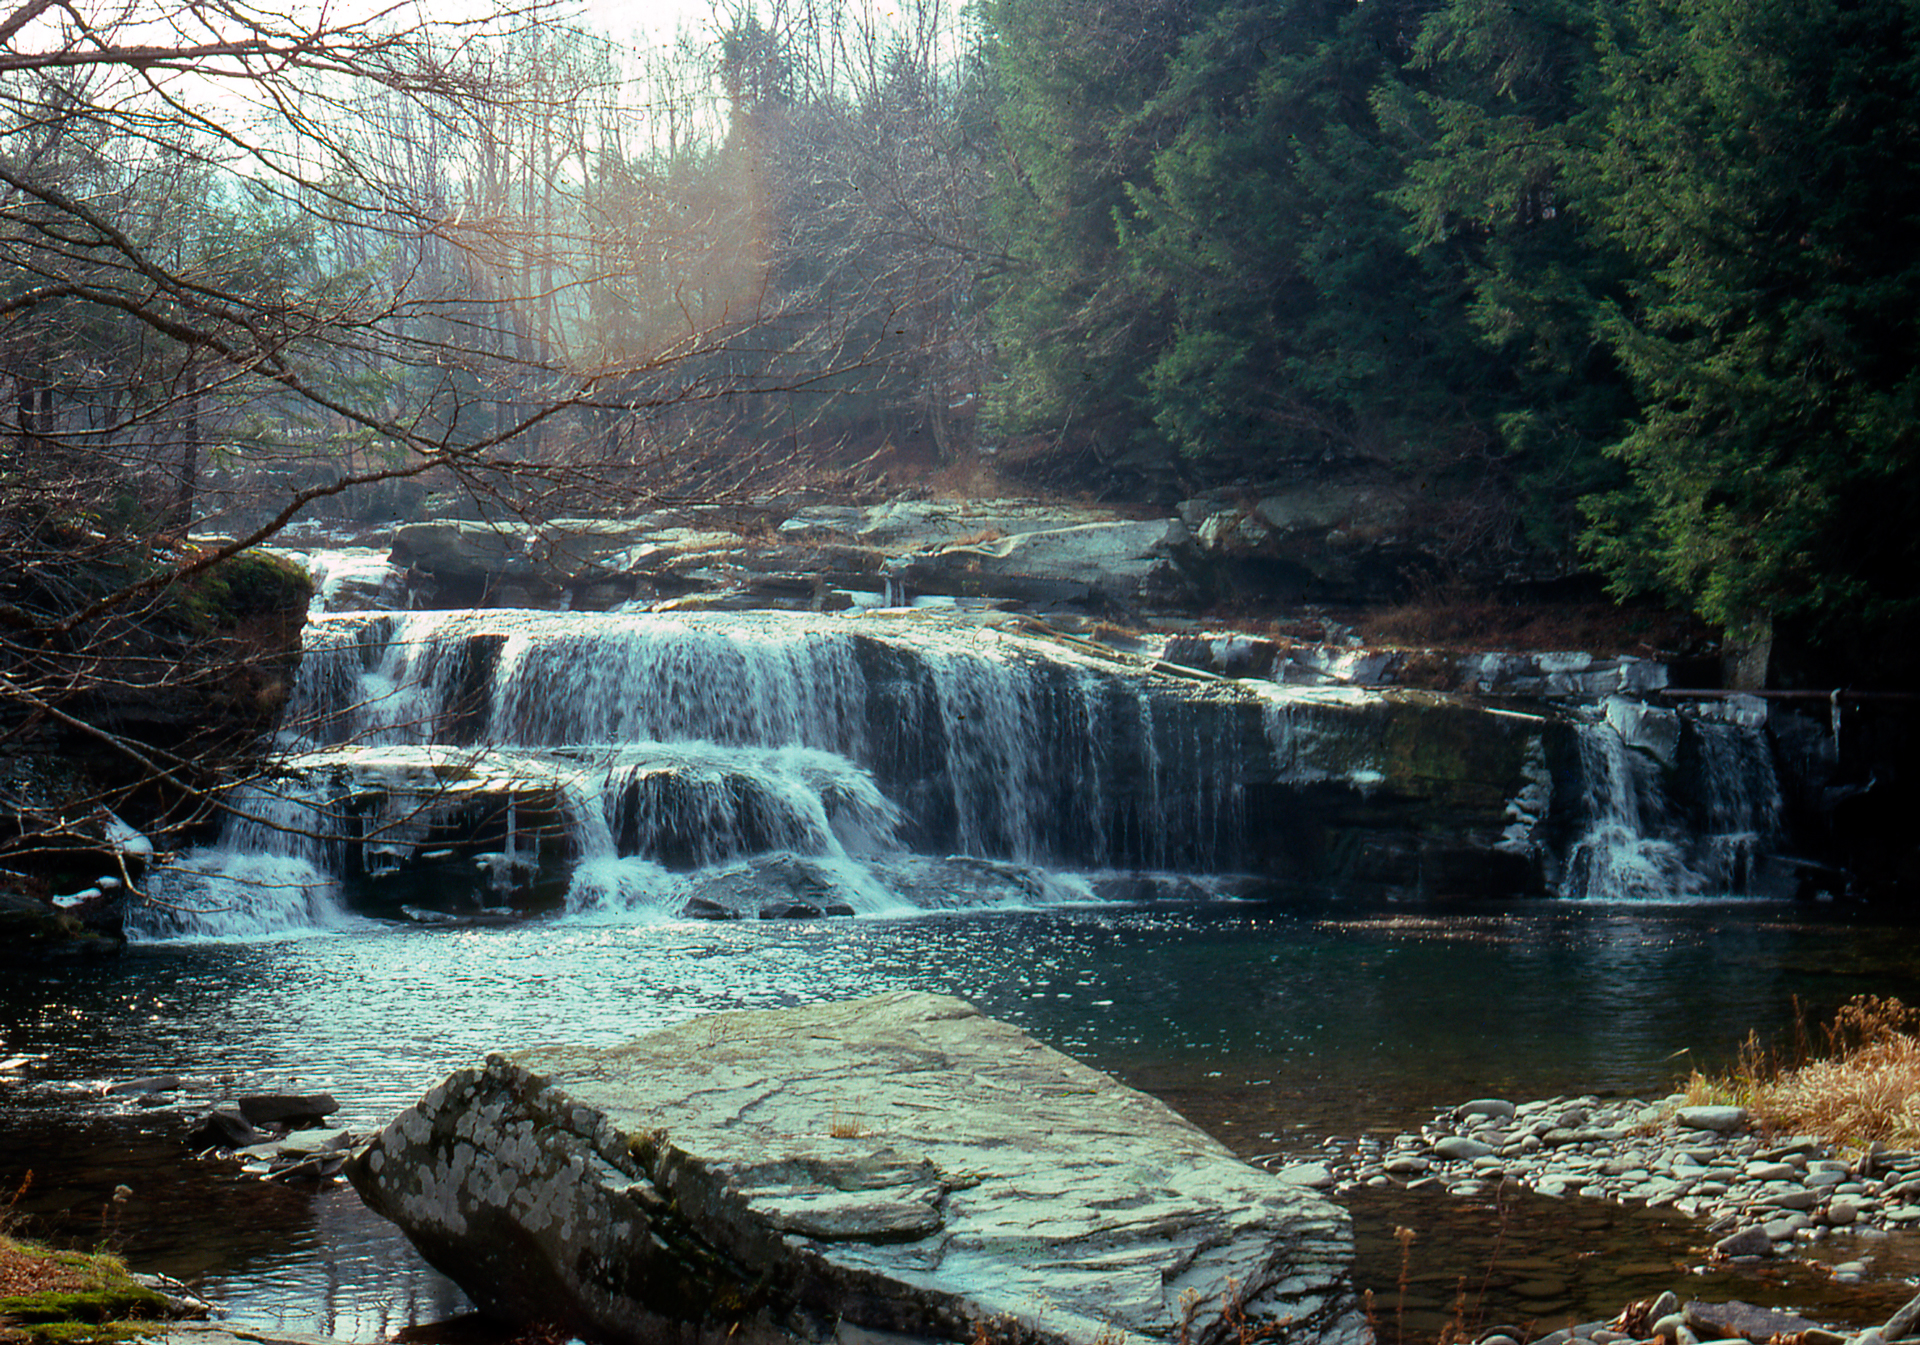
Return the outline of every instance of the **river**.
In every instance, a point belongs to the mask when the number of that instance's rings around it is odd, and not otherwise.
[[[183,1111],[256,1086],[331,1091],[344,1104],[338,1123],[373,1130],[449,1071],[496,1049],[557,1040],[602,1044],[702,1013],[914,988],[952,992],[1176,1106],[1246,1157],[1307,1153],[1324,1137],[1394,1133],[1465,1097],[1595,1093],[1659,1098],[1691,1065],[1725,1064],[1749,1029],[1790,1044],[1796,1002],[1816,1018],[1857,992],[1920,998],[1920,966],[1911,930],[1844,918],[1828,908],[1760,901],[1680,904],[1544,901],[1515,905],[1218,902],[798,921],[723,922],[558,916],[480,927],[425,927],[350,917],[333,929],[268,940],[136,944],[120,960],[19,973],[0,985],[0,1055],[30,1058],[0,1076],[0,1198],[36,1232],[122,1247],[134,1264],[194,1281],[239,1323],[371,1339],[464,1312],[464,1299],[343,1186],[316,1192],[241,1177],[232,1163],[187,1156]],[[1359,1279],[1384,1305],[1401,1303],[1398,1226],[1414,1227],[1402,1326],[1411,1340],[1436,1333],[1462,1276],[1487,1320],[1588,1319],[1664,1286],[1796,1306],[1842,1322],[1878,1321],[1920,1267],[1912,1238],[1838,1239],[1815,1250],[1826,1261],[1874,1257],[1870,1284],[1839,1291],[1806,1267],[1697,1275],[1703,1233],[1683,1222],[1580,1201],[1356,1194]],[[109,1081],[164,1072],[186,1075],[187,1087],[163,1109],[101,1093]],[[135,1194],[116,1210],[109,1199],[120,1182]]]

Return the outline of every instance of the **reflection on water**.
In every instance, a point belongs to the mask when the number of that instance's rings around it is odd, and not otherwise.
[[[36,1057],[0,1089],[0,1192],[36,1172],[18,1207],[46,1231],[90,1243],[111,1234],[138,1264],[198,1281],[244,1324],[322,1331],[367,1341],[462,1310],[461,1297],[342,1189],[317,1195],[235,1178],[230,1167],[183,1156],[179,1113],[98,1096],[104,1081],[162,1072],[188,1075],[183,1105],[288,1082],[336,1094],[345,1126],[375,1129],[446,1073],[493,1050],[558,1039],[600,1045],[708,1011],[783,1005],[911,986],[960,994],[1055,1046],[1162,1096],[1246,1155],[1304,1151],[1325,1135],[1399,1130],[1466,1096],[1589,1092],[1662,1095],[1691,1062],[1724,1062],[1749,1029],[1784,1036],[1795,996],[1817,1014],[1862,991],[1920,999],[1920,962],[1905,931],[1842,925],[1773,906],[1603,908],[1559,903],[1503,912],[1250,906],[1066,911],[888,920],[620,925],[561,920],[469,930],[373,926],[265,944],[148,946],[112,964],[22,973],[0,987],[0,1054]],[[1503,1311],[1610,1316],[1634,1283],[1679,1281],[1692,1229],[1606,1211],[1607,1229],[1581,1229],[1557,1202],[1542,1217],[1509,1215],[1502,1251],[1514,1264],[1560,1266],[1488,1286]],[[1409,1326],[1425,1332],[1463,1274],[1486,1275],[1472,1232],[1500,1221],[1463,1203],[1371,1195],[1355,1203],[1363,1282],[1397,1293],[1396,1224],[1421,1225]],[[1792,1279],[1729,1296],[1825,1303]],[[99,1223],[113,1185],[123,1181],[137,1192],[114,1230]],[[1891,1248],[1879,1260],[1882,1275],[1909,1273]]]

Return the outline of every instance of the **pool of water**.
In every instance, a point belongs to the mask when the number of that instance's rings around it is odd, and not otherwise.
[[[1749,1031],[1789,1041],[1796,1003],[1814,1019],[1857,992],[1920,999],[1920,956],[1910,931],[1780,904],[1365,908],[1335,904],[1060,910],[816,922],[604,923],[559,919],[465,930],[371,924],[265,943],[149,944],[106,964],[14,972],[0,987],[0,1056],[30,1059],[0,1076],[0,1200],[42,1234],[122,1246],[134,1263],[196,1282],[240,1323],[374,1339],[463,1312],[464,1298],[343,1187],[317,1192],[241,1178],[230,1164],[187,1156],[183,1110],[257,1087],[327,1090],[343,1103],[339,1124],[374,1130],[448,1072],[495,1050],[552,1041],[604,1044],[699,1014],[915,988],[950,992],[1171,1103],[1247,1157],[1308,1152],[1324,1136],[1404,1130],[1442,1104],[1491,1093],[1516,1098],[1578,1092],[1661,1097],[1691,1064],[1724,1064]],[[1705,1235],[1682,1220],[1516,1197],[1476,1202],[1372,1192],[1353,1201],[1362,1282],[1410,1340],[1435,1333],[1465,1283],[1479,1318],[1542,1321],[1611,1314],[1644,1286],[1687,1288]],[[1874,1321],[1907,1295],[1917,1266],[1904,1238],[1827,1254],[1874,1256],[1874,1282],[1841,1292],[1804,1266],[1738,1276],[1718,1295],[1802,1306],[1836,1320]],[[150,1109],[101,1092],[113,1080],[165,1072],[189,1079],[174,1106]],[[135,1194],[116,1208],[109,1197],[119,1183]],[[1416,1230],[1404,1255],[1394,1228]]]

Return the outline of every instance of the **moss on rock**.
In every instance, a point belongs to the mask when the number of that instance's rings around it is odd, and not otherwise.
[[[166,1295],[140,1284],[117,1256],[56,1250],[0,1234],[0,1340],[65,1345],[70,1342],[128,1340],[163,1327],[172,1307]]]

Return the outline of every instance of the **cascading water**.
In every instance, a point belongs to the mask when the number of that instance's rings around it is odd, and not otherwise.
[[[1559,888],[1567,896],[1593,900],[1659,900],[1773,894],[1780,877],[1766,872],[1766,859],[1779,832],[1782,797],[1767,741],[1737,702],[1726,717],[1651,710],[1637,702],[1608,698],[1596,719],[1578,724],[1578,837],[1567,849]]]
[[[1527,715],[1424,694],[1162,677],[1061,642],[965,619],[898,613],[848,619],[793,613],[579,614],[493,611],[352,613],[316,616],[283,726],[279,772],[238,793],[222,844],[163,871],[138,929],[147,936],[268,933],[337,921],[343,897],[417,915],[492,906],[608,914],[849,914],[1214,890],[1240,873],[1329,893],[1357,875],[1385,891],[1541,891],[1614,900],[1750,891],[1768,853],[1780,801],[1763,735],[1751,723],[1680,717],[1619,698],[1571,729],[1558,711]]]
[[[338,902],[339,836],[322,789],[296,778],[242,785],[226,800],[230,815],[219,847],[193,850],[155,871],[148,884],[148,901],[136,907],[130,919],[131,932],[141,937],[161,938],[179,935],[254,938],[336,925],[343,919]]]
[[[1046,873],[1042,867],[1213,870],[1231,867],[1240,846],[1240,752],[1232,729],[1236,701],[1160,704],[1134,679],[1069,658],[1041,659],[999,632],[918,619],[902,632],[855,632],[844,623],[792,614],[669,617],[495,612],[359,614],[316,618],[282,732],[284,777],[275,796],[300,815],[301,849],[242,824],[229,829],[218,851],[193,859],[206,872],[299,858],[323,876],[378,882],[450,851],[503,900],[524,897],[556,855],[567,870],[571,910],[676,909],[708,877],[753,856],[793,856],[812,904],[867,913],[982,899],[992,888],[1023,902],[1090,896],[1086,884]],[[301,910],[290,902],[248,922],[301,924]],[[927,868],[943,853],[965,862],[961,871]],[[180,933],[179,922],[152,922],[148,934]]]

